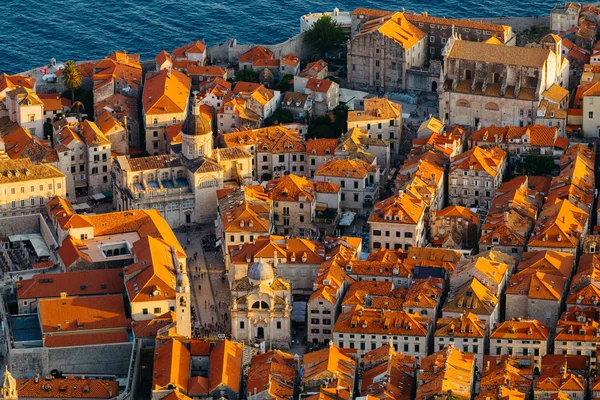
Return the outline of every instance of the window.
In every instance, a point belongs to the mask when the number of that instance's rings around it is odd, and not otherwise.
[[[435,37],[434,36],[430,36],[430,41],[431,43],[435,42]]]
[[[154,310],[154,314],[161,314],[161,308],[159,307],[155,307]]]
[[[357,189],[358,189],[358,183],[356,180],[354,183],[354,188]]]
[[[411,232],[405,232],[404,235],[405,238],[411,238],[413,237],[413,233]]]
[[[359,200],[359,196],[358,194],[354,194],[353,199],[354,197],[354,202],[358,202]]]
[[[240,321],[240,329],[245,329],[245,323],[244,321]]]
[[[35,122],[35,114],[31,114],[27,117],[29,117],[29,122]]]
[[[143,308],[142,313],[143,315],[147,315],[148,314],[148,310],[147,308]]]
[[[153,137],[158,137],[158,131],[153,131]]]
[[[375,66],[378,67],[380,66],[380,61],[378,60],[375,61]]]
[[[35,206],[35,199],[33,198],[30,199],[30,204],[31,206]]]
[[[341,180],[340,183],[341,188],[345,188],[345,181],[343,180]]]
[[[593,119],[593,112],[589,112],[588,114],[588,118],[591,119]]]
[[[284,162],[285,160],[285,155],[279,155],[279,162]]]
[[[302,215],[299,217],[299,220],[302,224],[304,221],[304,216]]]
[[[373,230],[373,236],[381,236],[381,231],[379,230]]]
[[[281,329],[282,327],[281,321],[277,321],[276,323],[276,327],[277,329]]]

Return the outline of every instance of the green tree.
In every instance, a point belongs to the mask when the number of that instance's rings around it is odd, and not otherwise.
[[[347,132],[347,124],[349,107],[343,103],[339,103],[332,111],[334,118],[334,128],[339,136]]]
[[[341,46],[346,41],[347,36],[342,26],[332,19],[330,15],[325,15],[317,20],[305,33],[304,40],[317,51],[321,53],[325,53]]]
[[[236,79],[236,81],[259,83],[259,78],[257,73],[253,70],[241,69],[243,70],[238,70],[235,75]]]
[[[82,86],[82,78],[81,74],[73,60],[68,60],[65,64],[65,68],[63,71],[63,79],[65,86],[71,90],[71,101],[75,103],[75,90]]]
[[[280,91],[281,92],[286,92],[292,89],[292,84],[289,82],[292,81],[294,77],[291,75],[286,75],[280,79],[275,88],[275,89]]]
[[[266,126],[272,126],[294,122],[293,113],[289,109],[285,109],[281,107],[278,107],[271,116],[265,119],[264,124]]]

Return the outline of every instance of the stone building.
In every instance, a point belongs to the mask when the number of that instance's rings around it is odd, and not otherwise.
[[[0,203],[0,212],[3,217],[39,213],[43,210],[46,203],[54,196],[60,196],[65,197],[66,186],[65,174],[53,166],[42,164],[37,165],[32,163],[30,159],[22,159],[18,160],[0,160],[0,192],[2,196]]]
[[[93,75],[93,86],[94,102],[99,102],[115,94],[119,93],[129,97],[137,98],[140,95],[142,83],[142,70],[139,54],[129,54],[117,51],[95,64]]]
[[[277,267],[277,262],[272,266],[260,259],[250,266],[246,277],[234,281],[232,288],[232,301],[230,309],[231,315],[232,337],[250,343],[257,341],[265,341],[269,347],[289,348],[291,340],[291,285],[289,281],[274,275]]]
[[[545,92],[555,84],[564,87],[568,87],[569,63],[561,54],[561,39],[554,35],[548,35],[543,39],[541,48],[531,47],[527,48],[466,41],[454,35],[448,41],[444,50],[444,65],[441,76],[443,81],[439,90],[439,104],[440,116],[445,123],[476,127],[493,125],[502,126],[508,125],[523,126],[535,122],[539,105]]]
[[[511,26],[490,23],[466,19],[450,19],[443,17],[434,17],[425,12],[421,14],[409,13],[405,13],[406,19],[414,25],[425,32],[428,36],[428,44],[429,48],[428,52],[430,60],[443,60],[442,52],[448,40],[453,33],[457,34],[464,40],[475,42],[485,42],[493,38],[497,39],[502,45],[513,46],[516,44],[516,35]]]
[[[44,121],[44,104],[37,94],[32,90],[25,87],[19,87],[6,93],[5,104],[11,121],[16,122],[21,126],[29,130],[32,135],[39,139],[44,139],[44,131],[43,127]]]
[[[383,248],[390,250],[404,249],[405,250],[412,246],[419,247],[425,243],[426,228],[425,230],[425,206],[422,201],[404,193],[400,193],[376,204],[368,220],[371,240],[371,251]]]
[[[572,2],[566,2],[568,3],[556,5],[552,10],[550,14],[551,22],[551,31],[556,34],[559,34],[572,28],[577,28],[579,24],[579,17],[581,10],[581,4]]]
[[[438,211],[433,211],[430,223],[430,242],[437,247],[457,249],[475,249],[477,245],[477,239],[479,236],[479,218],[477,214],[465,207],[459,206],[450,206]]]
[[[353,111],[349,111],[347,126],[349,132],[353,128],[358,128],[367,132],[370,139],[381,139],[389,142],[390,161],[386,164],[383,159],[377,161],[382,165],[388,165],[395,166],[398,161],[399,152],[402,133],[402,109],[401,105],[393,102],[386,98],[372,98],[361,100],[358,109]]]
[[[183,122],[188,114],[191,79],[182,72],[175,70],[162,70],[158,72],[149,72],[144,85],[143,98],[143,113],[146,132],[146,152],[154,155],[167,153],[167,141],[166,128],[172,125]]]
[[[461,205],[469,207],[480,207],[487,210],[489,208],[498,188],[502,182],[507,165],[507,156],[506,152],[497,147],[487,150],[476,147],[468,151],[457,156],[451,161],[449,179],[449,203],[452,205]]]
[[[213,141],[212,130],[207,119],[200,111],[200,105],[196,103],[191,114],[186,118],[181,131],[182,140],[181,153],[140,158],[116,157],[114,164],[113,182],[115,207],[119,210],[144,209],[155,209],[161,211],[171,226],[176,227],[183,224],[213,221],[217,213],[217,189],[221,189],[226,181],[241,184],[250,184],[252,174],[252,155],[243,148],[223,149],[213,149]]]
[[[403,13],[395,13],[384,17],[372,20],[365,23],[362,30],[349,41],[347,58],[348,84],[350,88],[377,92],[405,90],[407,86],[407,71],[412,68],[419,68],[424,66],[427,58],[427,34],[421,30],[407,20]]]

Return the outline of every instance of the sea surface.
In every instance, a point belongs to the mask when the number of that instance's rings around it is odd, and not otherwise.
[[[0,72],[16,73],[48,64],[51,57],[63,62],[68,59],[83,60],[100,59],[115,50],[126,50],[131,53],[140,53],[143,59],[151,59],[162,49],[170,50],[197,39],[204,40],[209,46],[234,37],[240,43],[270,44],[283,41],[299,32],[299,18],[306,13],[330,11],[337,7],[343,12],[362,7],[420,12],[425,11],[437,16],[475,18],[499,16],[526,16],[547,14],[556,2],[544,0],[391,0],[386,1],[366,0],[169,0],[0,0]]]

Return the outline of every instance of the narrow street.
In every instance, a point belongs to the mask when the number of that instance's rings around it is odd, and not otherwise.
[[[206,227],[202,227],[193,231],[176,233],[177,238],[186,251],[188,257],[187,270],[190,279],[193,302],[193,331],[196,337],[203,337],[207,334],[211,337],[217,337],[218,333],[230,334],[228,315],[226,322],[224,316],[228,311],[228,304],[230,300],[230,291],[226,280],[222,280],[224,265],[220,251],[205,253],[202,247],[202,238],[211,231]]]

